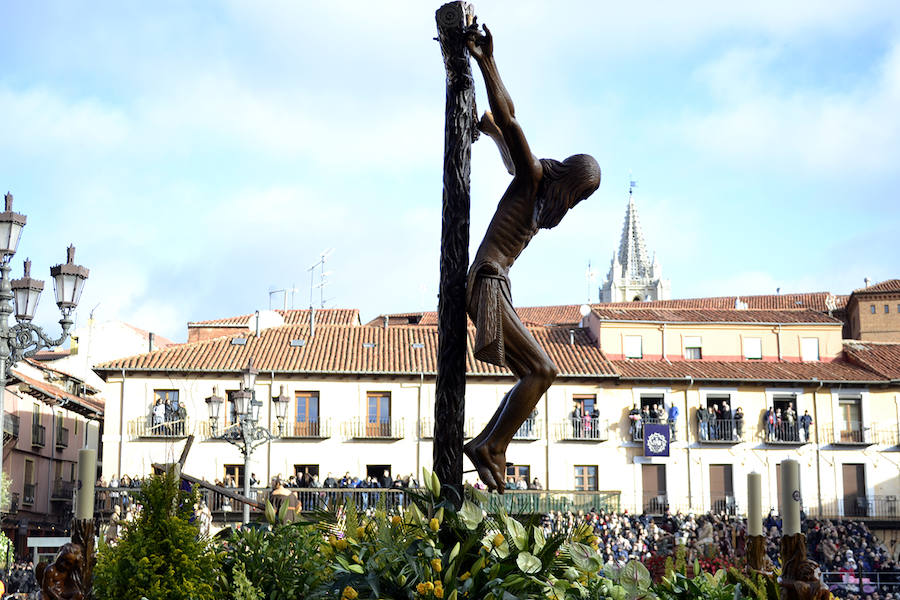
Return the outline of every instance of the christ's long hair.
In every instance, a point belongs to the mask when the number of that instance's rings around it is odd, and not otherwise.
[[[533,223],[535,227],[548,229],[556,226],[562,219],[566,212],[582,200],[590,196],[599,186],[601,179],[601,170],[595,159],[588,154],[576,154],[561,162],[553,159],[540,159],[543,171],[543,177],[540,184],[534,208]]]

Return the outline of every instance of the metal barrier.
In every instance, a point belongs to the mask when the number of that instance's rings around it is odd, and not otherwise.
[[[823,504],[820,511],[819,506],[804,507],[809,517],[824,519],[829,518],[850,517],[856,519],[894,520],[900,519],[900,506],[897,495],[877,495],[875,496],[861,496],[846,498],[840,498]]]
[[[513,436],[513,440],[536,440],[540,438],[541,420],[534,417],[530,417],[525,419],[525,420]]]
[[[32,424],[32,446],[44,448],[45,444],[45,435],[46,431],[44,426],[40,425]]]
[[[698,422],[698,430],[699,440],[704,443],[732,444],[736,444],[743,441],[744,426],[744,419],[717,419],[714,421]]]
[[[281,433],[281,437],[287,439],[293,438],[296,439],[323,439],[331,437],[331,419],[318,419],[304,422],[294,422],[286,423]]]
[[[189,419],[165,421],[154,425],[150,416],[134,419],[128,422],[128,435],[134,438],[171,438],[184,437],[192,433]]]
[[[862,593],[868,594],[878,591],[883,593],[890,592],[900,592],[900,574],[896,571],[862,571]],[[823,582],[829,587],[830,591],[840,593],[860,593],[860,572],[834,571],[821,572]]]
[[[670,423],[666,418],[645,418],[633,422],[631,431],[632,441],[637,442],[643,442],[644,437],[643,434],[645,424],[668,424],[670,429],[670,441],[677,441],[677,428],[674,423]]]
[[[371,423],[367,418],[354,418],[344,423],[345,435],[346,437],[358,439],[400,439],[404,437],[404,419],[382,419]]]

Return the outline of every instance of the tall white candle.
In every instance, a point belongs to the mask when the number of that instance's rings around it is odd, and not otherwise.
[[[93,519],[94,507],[94,500],[96,480],[97,458],[96,450],[84,448],[79,450],[78,461],[78,476],[75,509],[76,518],[80,520],[88,520]]]
[[[794,535],[800,533],[800,518],[801,498],[799,480],[799,462],[790,458],[781,463],[781,474],[782,478],[781,487],[782,496],[781,502],[783,529],[783,535]]]
[[[761,474],[756,472],[750,472],[747,477],[748,503],[748,535],[754,536],[758,536],[762,535],[761,486]]]

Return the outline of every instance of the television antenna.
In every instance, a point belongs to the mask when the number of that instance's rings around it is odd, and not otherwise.
[[[334,250],[334,247],[321,252],[319,260],[308,269],[310,273],[310,301],[309,305],[312,309],[314,300],[314,290],[318,288],[320,297],[320,308],[324,308],[326,300],[325,295],[325,287],[330,283],[326,278],[334,273],[331,271],[325,271],[326,260]],[[319,269],[319,283],[315,284],[315,275],[316,269]],[[334,299],[330,297],[328,300]]]
[[[587,303],[590,304],[592,303],[592,292],[598,273],[596,269],[592,268],[591,261],[589,260],[585,274],[587,286]]]

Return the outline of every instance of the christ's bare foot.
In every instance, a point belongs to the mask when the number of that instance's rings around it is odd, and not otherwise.
[[[481,480],[487,486],[489,490],[495,490],[502,494],[505,488],[504,481],[505,465],[505,453],[491,452],[485,443],[474,445],[475,439],[464,446],[464,451],[469,458],[478,473]]]

